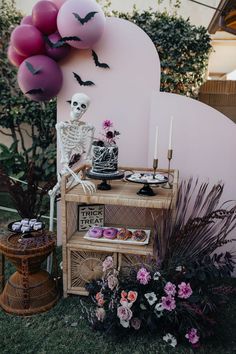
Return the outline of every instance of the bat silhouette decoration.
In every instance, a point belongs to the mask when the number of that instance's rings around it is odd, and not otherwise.
[[[51,42],[48,37],[45,36],[45,40],[48,45],[52,48],[59,48],[68,43],[65,42],[70,41],[81,41],[81,39],[77,36],[62,37],[62,38],[55,43]]]
[[[26,61],[25,63],[28,70],[34,75],[38,74],[40,71],[40,69],[38,69],[34,68],[32,64],[30,62]]]
[[[71,100],[67,100],[66,102],[70,104],[71,104]]]
[[[110,68],[108,64],[99,62],[98,56],[97,56],[96,52],[92,50],[92,55],[96,66],[100,67],[101,68],[108,69]]]
[[[90,81],[83,81],[79,75],[74,72],[73,73],[73,74],[78,83],[82,86],[91,86],[95,85],[94,82]]]
[[[99,13],[96,11],[92,11],[94,12],[90,12],[83,18],[82,19],[78,13],[73,13],[73,14],[77,20],[82,24],[80,25],[83,25],[89,21],[94,17],[96,13]]]
[[[45,91],[41,88],[35,88],[37,89],[32,89],[26,92],[25,94],[29,94],[33,95],[36,94],[40,94],[44,92]]]

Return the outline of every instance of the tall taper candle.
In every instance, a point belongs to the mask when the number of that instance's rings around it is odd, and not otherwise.
[[[169,137],[169,145],[168,149],[171,150],[172,150],[172,137],[173,123],[173,116],[171,116],[170,124]]]
[[[158,126],[156,126],[156,130],[155,141],[154,156],[154,159],[158,159]]]

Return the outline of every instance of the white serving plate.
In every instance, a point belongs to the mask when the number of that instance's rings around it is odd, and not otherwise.
[[[89,236],[89,231],[85,234],[84,239],[97,242],[105,242],[121,244],[140,245],[145,245],[149,243],[150,236],[151,232],[151,230],[143,229],[146,232],[147,236],[147,237],[145,241],[137,241],[129,239],[127,240],[120,240],[116,238],[114,239],[108,239],[103,237],[99,238],[94,238]],[[133,232],[139,229],[138,228],[136,229],[127,228],[132,232]],[[103,229],[107,229],[112,227],[103,227]],[[119,230],[122,228],[115,228]]]

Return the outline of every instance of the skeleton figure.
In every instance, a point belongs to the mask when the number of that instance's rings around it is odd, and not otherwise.
[[[60,161],[63,167],[61,171],[58,175],[58,179],[57,183],[49,193],[50,197],[50,231],[53,231],[53,219],[55,198],[59,191],[61,182],[61,176],[68,173],[72,176],[67,187],[71,187],[80,183],[85,193],[87,192],[92,193],[95,191],[95,186],[92,182],[81,179],[70,167],[70,160],[75,154],[84,155],[85,160],[89,160],[91,157],[91,146],[93,139],[94,131],[94,127],[79,120],[89,107],[90,101],[89,97],[82,93],[77,93],[72,96],[71,103],[70,122],[60,122],[56,124],[58,144],[61,154],[61,159]]]

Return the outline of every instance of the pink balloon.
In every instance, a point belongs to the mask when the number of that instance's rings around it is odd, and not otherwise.
[[[13,46],[17,52],[21,55],[28,57],[33,55],[40,54],[44,53],[44,42],[43,37],[41,33],[38,29],[31,25],[27,25],[23,25],[17,26],[13,31],[11,35],[11,39],[10,41]]]
[[[29,98],[34,101],[47,101],[56,96],[60,90],[62,85],[62,73],[60,68],[56,62],[52,59],[44,55],[37,55],[28,58],[23,61],[19,68],[17,78],[19,86],[22,92]]]
[[[23,25],[21,24],[26,24],[33,25],[32,18],[32,16],[28,15],[30,16],[27,16],[23,17],[20,24]]]
[[[50,1],[44,0],[37,2],[34,6],[32,10],[32,18],[34,26],[38,28],[43,34],[50,34],[54,33],[57,29],[57,19],[58,9],[56,5]]]
[[[12,45],[11,44],[8,48],[7,54],[8,58],[8,59],[12,65],[16,66],[17,67],[21,66],[19,65],[27,58],[24,56],[22,56],[17,53]]]
[[[46,48],[46,54],[50,57],[56,61],[58,61],[62,59],[67,56],[70,50],[70,46],[66,44],[60,47],[56,48],[51,47],[50,45],[46,43],[45,50]],[[61,38],[61,37],[57,31],[56,33],[49,35],[48,38],[51,43],[57,43]]]
[[[63,4],[64,4],[66,0],[48,0],[54,3],[58,9],[59,10]]]
[[[57,25],[59,33],[62,37],[75,36],[79,37],[82,41],[72,41],[68,42],[72,47],[79,48],[91,48],[99,40],[103,33],[105,26],[105,16],[100,6],[96,2],[95,0],[67,0],[60,9],[58,14],[57,21]],[[91,18],[86,20],[87,14],[94,12],[96,13],[91,14]]]

